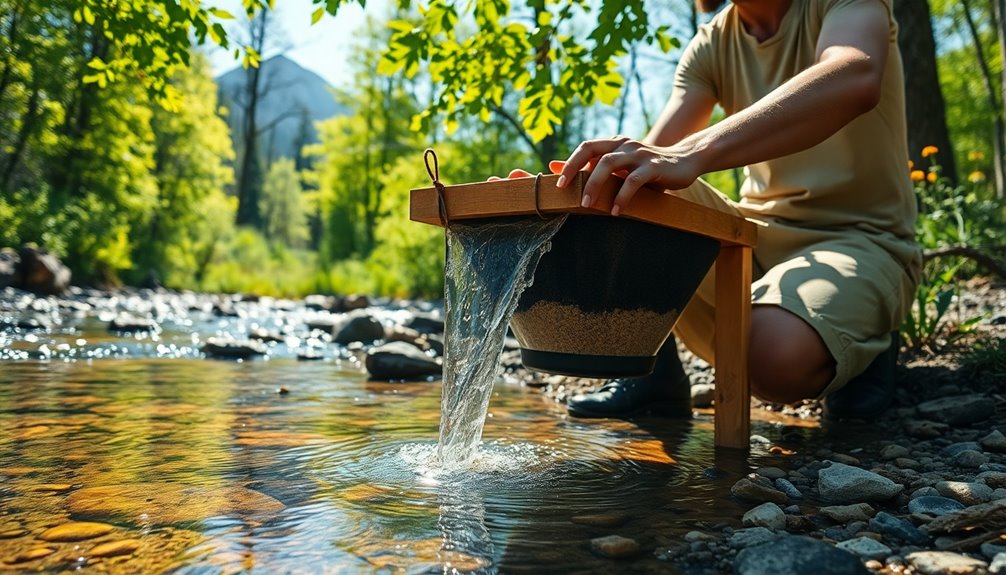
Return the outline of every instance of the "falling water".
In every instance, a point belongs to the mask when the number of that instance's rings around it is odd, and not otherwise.
[[[497,377],[507,327],[523,290],[531,284],[534,271],[541,257],[550,247],[550,240],[566,220],[564,216],[544,220],[535,218],[505,219],[469,224],[451,224],[447,231],[447,258],[445,274],[446,340],[441,419],[437,456],[440,467],[447,470],[462,468],[473,460],[477,454],[494,381]]]

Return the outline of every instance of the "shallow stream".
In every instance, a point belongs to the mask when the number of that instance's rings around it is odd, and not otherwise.
[[[64,323],[43,331],[0,331],[0,507],[0,572],[163,573],[502,573],[675,572],[677,568],[659,559],[659,550],[695,528],[736,527],[746,506],[730,498],[729,487],[752,468],[777,463],[787,456],[764,442],[747,454],[714,451],[711,414],[700,414],[691,422],[575,420],[533,388],[502,381],[492,391],[480,458],[464,473],[431,474],[424,467],[437,442],[441,400],[440,382],[380,383],[368,381],[355,351],[301,334],[271,345],[268,357],[245,361],[212,360],[199,354],[198,342],[223,332],[239,332],[253,325],[292,325],[303,320],[301,304],[249,304],[239,319],[176,308],[161,311],[163,331],[157,335],[110,335],[98,317],[106,299],[92,298],[90,310],[60,311]],[[813,450],[820,431],[794,422],[755,421],[754,432],[799,451]],[[591,554],[590,539],[615,534],[636,539],[644,549],[635,558],[617,562]],[[324,360],[298,363],[295,351],[315,344]],[[96,522],[101,527],[70,525],[68,534],[50,529],[72,522]],[[404,312],[389,304],[382,309],[387,322]]]

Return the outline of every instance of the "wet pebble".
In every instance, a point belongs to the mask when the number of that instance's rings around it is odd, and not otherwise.
[[[982,448],[988,451],[1000,453],[1006,452],[1006,435],[997,429],[980,439],[979,443]]]
[[[935,516],[940,516],[964,509],[965,507],[962,503],[946,497],[938,496],[924,496],[910,500],[908,507],[910,513],[920,513]]]
[[[826,543],[802,536],[787,536],[777,540],[747,548],[739,553],[734,563],[734,568],[739,575],[777,575],[785,573],[813,573],[817,575],[859,575],[868,573],[858,557]]]
[[[333,342],[341,344],[347,344],[355,342],[370,343],[385,338],[385,330],[383,325],[379,320],[368,313],[358,311],[351,314],[335,334]]]
[[[833,463],[832,465],[821,470],[818,477],[818,489],[821,497],[827,500],[841,502],[855,502],[886,501],[899,494],[903,490],[902,486],[885,477],[863,469],[840,463]]]
[[[632,517],[626,513],[620,512],[609,512],[605,513],[588,514],[573,516],[570,520],[574,523],[585,525],[610,528],[619,526],[629,521]]]
[[[969,506],[985,503],[992,500],[993,492],[992,488],[982,483],[955,481],[941,481],[934,486],[941,495],[955,500],[967,506]]]
[[[960,554],[946,551],[922,551],[909,554],[906,558],[909,564],[921,575],[980,575],[985,573],[988,564],[984,561]]]
[[[993,558],[989,566],[989,573],[992,575],[1006,575],[1006,553],[1000,553]]]
[[[881,511],[869,521],[869,528],[874,531],[915,545],[925,545],[928,541],[928,537],[920,530],[908,521],[894,516],[887,512]]]
[[[761,502],[772,502],[778,504],[784,504],[788,501],[785,494],[777,489],[766,479],[759,476],[748,476],[740,480],[731,487],[731,494],[740,499]]]
[[[757,469],[756,468],[755,473],[770,480],[774,480],[787,477],[787,473],[783,470],[777,467],[761,467]]]
[[[921,418],[938,421],[950,425],[964,425],[984,421],[995,413],[995,401],[983,394],[971,394],[947,397],[928,401],[918,405],[915,409]]]
[[[945,424],[931,421],[921,420],[908,420],[905,425],[905,432],[912,437],[923,439],[933,439],[941,437],[950,429],[950,426]]]
[[[959,442],[948,445],[944,447],[940,450],[940,455],[944,457],[953,457],[962,452],[970,450],[975,451],[980,450],[980,447],[978,443],[973,441],[967,441],[965,442]]]
[[[880,453],[880,457],[885,460],[891,460],[901,458],[907,458],[910,454],[910,450],[902,445],[892,444],[884,447]]]
[[[847,523],[853,521],[868,521],[875,513],[874,509],[868,503],[857,503],[857,504],[830,506],[824,507],[819,510],[820,514],[838,523]]]
[[[212,337],[207,339],[203,346],[201,347],[201,351],[208,356],[235,359],[246,359],[268,353],[265,347],[261,342],[251,340],[243,341],[232,340],[223,338]]]
[[[0,526],[0,540],[17,538],[28,534],[27,530],[16,524],[11,524],[9,525]]]
[[[109,524],[93,522],[71,522],[48,529],[38,536],[44,541],[57,542],[62,542],[79,541],[99,537],[114,531],[115,527]]]
[[[47,547],[36,547],[17,554],[7,559],[6,562],[13,564],[27,562],[46,557],[55,552],[55,550]]]
[[[869,537],[862,536],[855,538],[840,542],[836,546],[840,549],[848,551],[866,559],[880,560],[889,556],[892,552],[891,548]]]
[[[401,379],[414,379],[440,375],[443,369],[440,363],[411,344],[400,342],[392,342],[372,349],[368,352],[365,361],[366,369],[373,378],[382,380]]]
[[[95,546],[88,554],[94,557],[109,557],[127,555],[132,554],[139,549],[142,544],[141,540],[131,539],[126,539],[102,544]]]
[[[984,464],[989,462],[989,457],[981,452],[973,450],[964,450],[951,458],[951,463],[957,466],[967,468],[977,468]]]
[[[782,509],[776,504],[771,502],[767,502],[752,509],[745,513],[742,518],[742,524],[746,527],[752,527],[759,526],[774,530],[781,530],[786,528],[786,516]]]
[[[590,541],[591,550],[602,556],[610,558],[623,558],[635,556],[640,552],[641,548],[638,542],[632,539],[616,535],[610,535],[603,537],[595,538]]]
[[[773,481],[775,487],[791,499],[802,499],[804,494],[792,483],[788,480],[784,478],[778,478]]]

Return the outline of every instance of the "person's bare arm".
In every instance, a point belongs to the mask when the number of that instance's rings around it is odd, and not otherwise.
[[[625,137],[583,142],[568,159],[562,173],[567,183],[577,171],[591,163],[596,167],[585,188],[584,206],[592,205],[602,181],[617,170],[629,172],[616,198],[612,214],[617,215],[628,203],[639,188],[648,184],[672,190],[685,188],[705,173],[752,164],[805,150],[825,140],[860,115],[874,108],[879,100],[889,44],[889,21],[886,7],[880,1],[864,1],[846,8],[840,24],[836,19],[826,19],[818,42],[816,63],[752,105],[717,124],[701,130],[672,144],[642,143]]]

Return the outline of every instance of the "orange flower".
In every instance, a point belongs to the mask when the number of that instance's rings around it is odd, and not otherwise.
[[[913,170],[910,174],[912,181],[918,182],[925,181],[926,177],[925,173],[921,170]]]
[[[969,182],[974,183],[980,183],[985,181],[985,174],[980,171],[972,171],[968,176]]]
[[[931,183],[935,183],[936,182],[938,178],[938,174],[935,172],[929,172],[926,177],[927,181]]]
[[[921,153],[922,157],[925,158],[938,153],[939,149],[935,146],[931,145],[924,147]]]
[[[910,160],[908,162],[908,169],[911,170],[914,168],[914,162]]]

